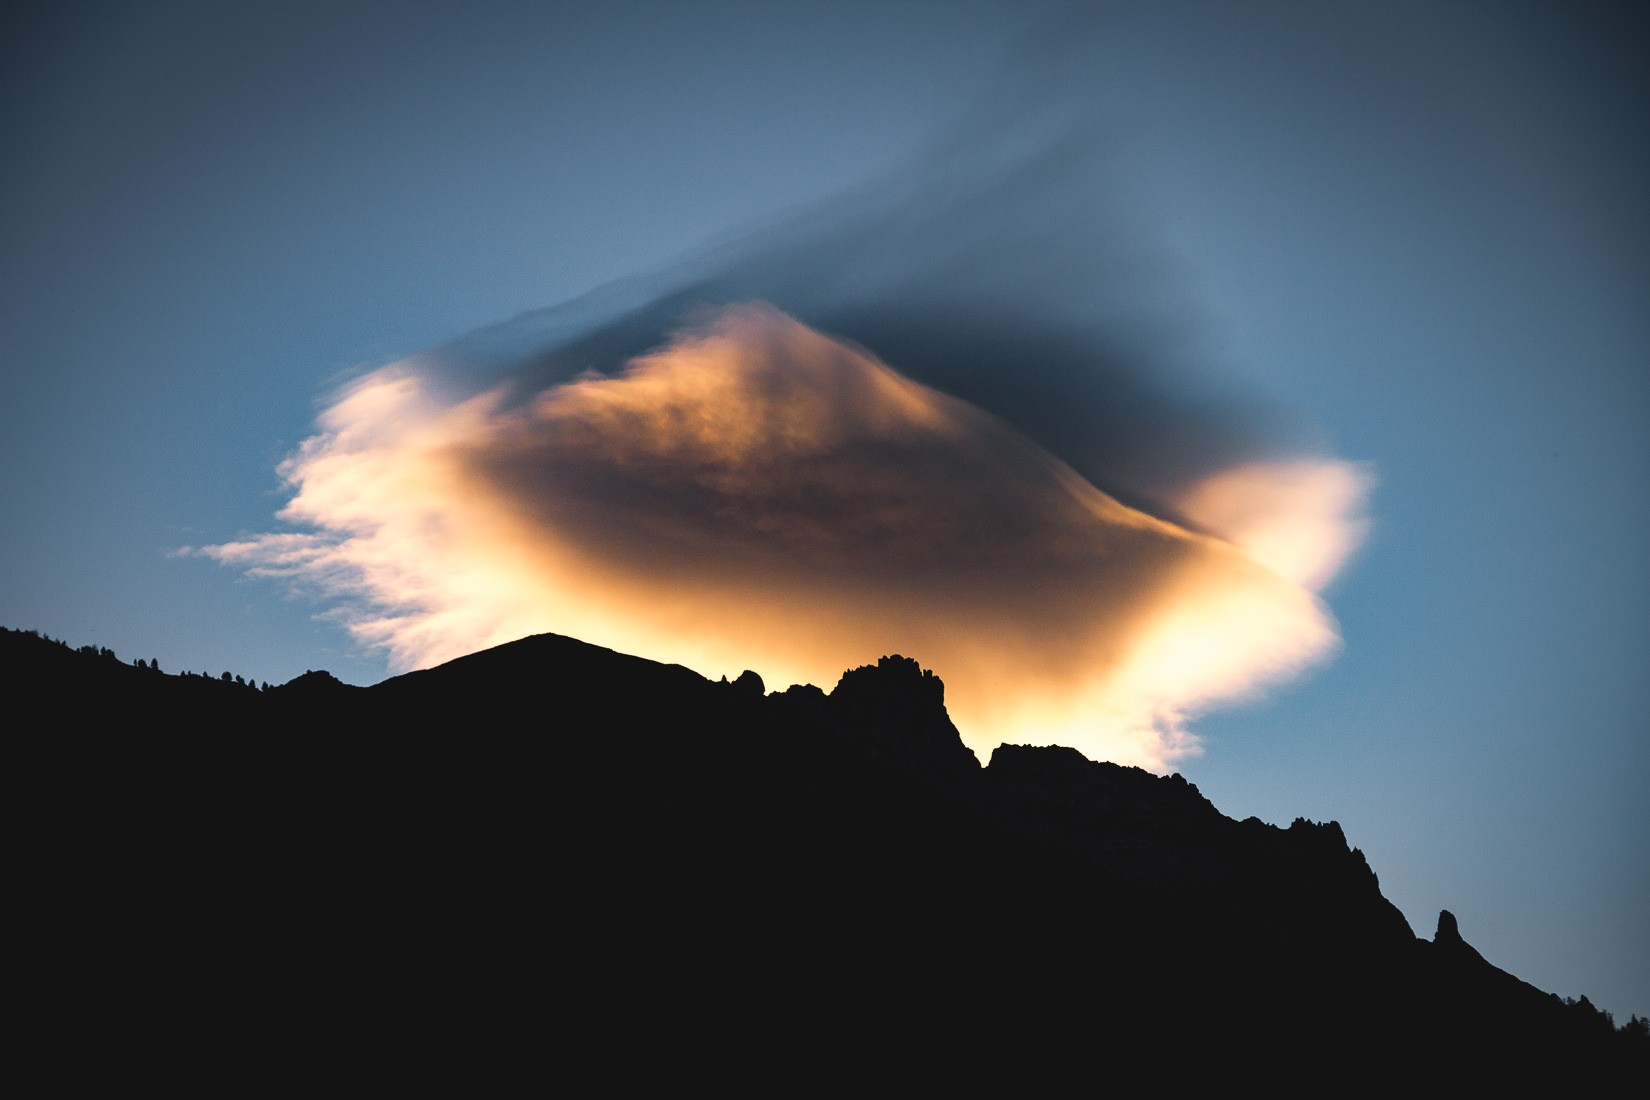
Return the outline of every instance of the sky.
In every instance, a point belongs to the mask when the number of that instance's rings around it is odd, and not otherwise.
[[[836,670],[901,648],[939,672],[970,745],[1046,737],[1186,776],[1231,817],[1338,819],[1420,935],[1448,908],[1487,958],[1543,989],[1650,1016],[1650,810],[1650,569],[1650,394],[1643,17],[1609,4],[964,4],[58,4],[21,7],[0,50],[0,281],[0,622],[186,669],[280,682],[319,666],[358,684],[527,630],[555,630],[719,673]],[[809,622],[808,646],[773,644],[792,622]]]

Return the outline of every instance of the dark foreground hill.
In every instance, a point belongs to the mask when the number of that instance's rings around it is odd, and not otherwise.
[[[1464,942],[1447,912],[1431,941],[1416,937],[1336,823],[1231,821],[1181,778],[1088,761],[1070,749],[1002,746],[982,768],[949,723],[939,680],[901,656],[845,673],[830,695],[810,686],[768,694],[753,673],[730,683],[546,634],[361,689],[316,672],[266,691],[221,677],[173,676],[20,632],[2,631],[0,657],[28,794],[20,894],[30,953],[47,968],[34,1013],[43,1042],[71,1044],[66,1074],[116,1062],[137,1079],[190,1084],[314,1081],[315,1066],[341,1058],[353,1083],[383,1082],[391,1070],[474,1087],[534,1066],[550,1079],[617,1090],[667,1081],[794,1091],[824,1080],[859,1089],[1138,1087],[1249,1081],[1326,1091],[1372,1081],[1402,1088],[1539,1080],[1629,1087],[1646,1079],[1650,1044],[1638,1022],[1619,1031],[1587,1002],[1564,1002],[1495,968]]]

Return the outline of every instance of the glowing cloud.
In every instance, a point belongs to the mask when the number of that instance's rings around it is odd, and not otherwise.
[[[903,377],[864,351],[821,334],[768,307],[743,306],[633,362],[615,376],[585,375],[512,403],[503,389],[446,401],[412,361],[372,372],[334,400],[313,436],[280,469],[295,493],[280,517],[311,529],[209,547],[203,552],[261,575],[294,578],[346,599],[349,629],[404,668],[422,667],[534,632],[554,631],[719,675],[754,667],[770,683],[833,682],[841,670],[895,651],[915,656],[947,680],[949,706],[966,740],[982,755],[1001,741],[1072,744],[1087,754],[1161,769],[1197,749],[1187,716],[1285,679],[1327,654],[1337,640],[1331,619],[1311,592],[1358,537],[1358,523],[1339,518],[1360,502],[1358,474],[1335,463],[1248,467],[1213,477],[1188,493],[1183,513],[1214,534],[1190,531],[1123,506],[1006,424],[973,406]]]
[[[1367,533],[1368,522],[1359,514],[1373,480],[1366,469],[1352,463],[1313,461],[1247,463],[1215,474],[1192,486],[1175,502],[1178,512],[1192,522],[1223,537],[1284,578],[1317,590],[1328,582]]]

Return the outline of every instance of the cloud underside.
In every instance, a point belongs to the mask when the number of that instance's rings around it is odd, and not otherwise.
[[[1197,531],[1125,507],[996,417],[900,375],[869,354],[764,306],[736,307],[607,376],[586,375],[521,400],[502,389],[446,400],[413,361],[380,369],[355,383],[322,414],[320,431],[281,467],[294,495],[280,516],[296,528],[207,549],[217,559],[317,587],[341,605],[350,630],[401,669],[423,667],[531,633],[553,631],[717,675],[754,667],[772,687],[800,681],[830,686],[842,670],[897,651],[915,657],[946,679],[948,704],[965,740],[983,756],[1000,741],[1071,744],[1090,756],[1163,769],[1198,749],[1188,718],[1282,681],[1327,656],[1338,638],[1315,592],[1357,541],[1364,480],[1354,467],[1322,458],[1222,469],[1186,491],[1174,510]]]

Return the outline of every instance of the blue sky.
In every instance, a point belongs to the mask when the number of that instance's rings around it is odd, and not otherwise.
[[[1032,247],[992,277],[1041,285],[1062,308],[1118,317],[1151,369],[1214,401],[1236,393],[1276,410],[1291,432],[1374,472],[1370,535],[1325,593],[1343,639],[1334,661],[1258,702],[1199,718],[1205,753],[1180,767],[1228,815],[1340,820],[1419,933],[1447,906],[1486,957],[1537,985],[1627,1014],[1650,1012],[1650,859],[1650,680],[1643,675],[1650,620],[1650,459],[1644,148],[1643,21],[1625,7],[1476,4],[1029,5],[1025,4],[348,4],[39,5],[16,18],[0,66],[0,136],[8,152],[0,236],[0,419],[0,621],[184,669],[230,670],[277,682],[317,666],[364,684],[387,673],[314,604],[177,549],[271,529],[283,497],[274,467],[313,430],[319,403],[344,378],[613,283],[659,286],[743,241],[901,195],[919,205],[957,157],[979,175],[1013,168],[1015,134],[1036,151],[1040,125],[1081,135],[1081,155],[1050,168],[1071,239],[1119,250],[1053,292],[1045,252]]]

